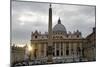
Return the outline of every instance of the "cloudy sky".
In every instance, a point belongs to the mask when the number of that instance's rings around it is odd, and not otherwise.
[[[49,3],[45,3],[29,2],[24,2],[16,1],[12,1],[12,8],[11,12],[12,11],[11,15],[12,19],[12,42],[15,43],[24,44],[30,41],[31,37],[31,32],[37,30],[43,33],[44,33],[48,31],[48,15]],[[72,32],[77,30],[78,29],[81,33],[82,31],[82,36],[85,37],[92,32],[92,29],[95,25],[95,8],[94,6],[90,6],[76,5],[60,4],[52,4],[53,20],[53,28],[56,23],[57,25],[57,22],[60,16],[61,20],[61,23],[66,27],[66,31],[70,31]]]

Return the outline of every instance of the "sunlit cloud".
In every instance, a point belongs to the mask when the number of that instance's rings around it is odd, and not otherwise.
[[[32,23],[36,22],[44,23],[48,24],[48,15],[46,14],[36,13],[29,11],[31,12],[27,11],[22,13],[21,13],[19,17],[18,16],[18,21],[20,21],[20,25],[23,25],[28,22],[28,23]],[[52,17],[53,23],[57,23],[57,21],[59,17],[60,16],[53,15]],[[41,21],[42,22],[40,22],[40,21]]]
[[[23,14],[24,15],[20,15],[18,19],[20,22],[32,22],[36,20],[36,17]]]
[[[45,23],[47,19],[47,15],[45,15],[37,13],[27,11],[22,13],[21,13],[18,18],[19,21],[22,22],[30,22],[28,23],[33,22],[39,22],[40,21]]]

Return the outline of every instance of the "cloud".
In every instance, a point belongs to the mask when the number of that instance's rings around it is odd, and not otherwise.
[[[17,1],[12,1],[12,21],[11,19],[12,23],[12,36],[13,42],[18,42],[18,43],[20,42],[27,43],[27,41],[29,41],[31,37],[31,32],[37,30],[41,32],[47,32],[48,30],[48,19],[49,7],[49,3],[45,3],[33,2]],[[67,31],[71,31],[72,32],[78,29],[78,30],[82,32],[83,36],[84,37],[85,37],[92,32],[92,29],[95,25],[95,7],[93,6],[89,6],[75,5],[59,4],[52,4],[53,22],[53,28],[56,25],[59,17],[61,18],[61,23],[65,26]]]

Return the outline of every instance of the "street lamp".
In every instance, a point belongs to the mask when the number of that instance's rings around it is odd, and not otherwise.
[[[32,48],[29,44],[28,46],[29,56],[29,61],[31,58],[31,53],[33,49]]]
[[[77,51],[79,56],[79,60],[81,63],[81,50],[78,46]]]
[[[72,48],[71,52],[72,50],[73,59],[73,63],[74,61],[74,50]]]
[[[29,44],[28,46],[28,51],[31,52],[32,50],[32,48]]]

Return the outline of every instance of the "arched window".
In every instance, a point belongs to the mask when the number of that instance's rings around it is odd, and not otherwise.
[[[69,55],[69,45],[67,43],[66,48],[66,55]]]
[[[80,47],[77,47],[77,52],[80,53],[81,49],[80,51]]]
[[[61,49],[61,57],[63,55],[63,51]]]
[[[34,37],[37,38],[37,36]]]
[[[62,38],[62,36],[59,37]]]
[[[66,55],[69,55],[69,50],[67,48],[66,53]]]
[[[77,38],[79,38],[79,35],[77,35]]]
[[[55,56],[54,52],[53,51],[53,56]]]
[[[56,51],[57,54],[55,55],[59,56],[59,50]]]

